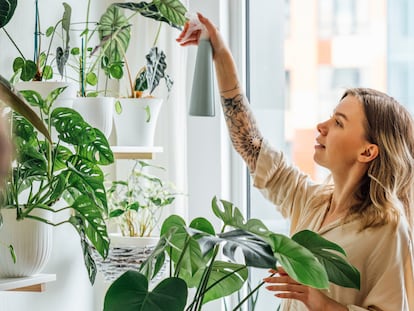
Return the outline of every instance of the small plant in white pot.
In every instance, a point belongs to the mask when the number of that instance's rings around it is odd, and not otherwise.
[[[106,259],[102,261],[100,266],[107,280],[113,280],[117,276],[129,269],[136,269],[139,264],[145,259],[158,242],[159,238],[159,225],[163,215],[171,205],[179,194],[172,183],[164,181],[159,177],[148,172],[148,169],[155,170],[164,170],[164,168],[152,165],[143,161],[137,160],[126,180],[113,180],[107,190],[108,208],[109,212],[107,220],[108,226],[115,233],[110,233],[110,248],[109,255]]]
[[[118,31],[111,30],[106,27],[100,30],[100,47],[109,51],[106,47],[115,45],[119,55],[112,53],[116,58],[107,56],[107,68],[117,68],[113,72],[120,73],[117,79],[125,79],[128,86],[126,92],[121,91],[121,96],[116,102],[115,107],[114,122],[116,133],[117,145],[124,146],[153,146],[156,124],[163,100],[163,98],[154,96],[156,90],[163,81],[169,94],[173,84],[172,78],[168,75],[166,55],[158,44],[158,40],[163,24],[180,30],[187,20],[185,14],[187,10],[180,0],[164,1],[113,3],[110,11],[116,10],[118,16],[124,16],[125,25],[118,24]],[[139,48],[129,60],[127,59],[128,40],[118,40],[116,36],[120,31],[125,32],[129,29],[131,38],[140,38]],[[132,22],[140,23],[139,19],[132,20],[138,13],[140,18],[147,19],[150,29],[141,27],[138,31],[143,32],[135,36]],[[130,64],[137,59],[137,51],[145,56],[145,64]],[[154,37],[151,45],[145,43],[142,37]],[[130,16],[126,17],[118,7],[133,12]],[[105,70],[112,77],[112,70]],[[105,26],[105,24],[101,22],[101,26]],[[133,70],[133,66],[138,69]]]

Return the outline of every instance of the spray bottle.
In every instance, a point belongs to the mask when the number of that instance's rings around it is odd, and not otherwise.
[[[215,116],[214,87],[214,74],[213,61],[212,48],[207,31],[196,15],[188,14],[189,22],[189,27],[187,31],[187,36],[182,40],[185,41],[187,37],[191,35],[191,33],[197,30],[201,30],[196,57],[195,68],[193,78],[192,92],[191,93],[189,114],[192,116]]]

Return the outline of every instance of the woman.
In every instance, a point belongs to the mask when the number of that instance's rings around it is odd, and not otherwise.
[[[282,153],[273,149],[263,138],[256,124],[240,85],[234,61],[219,32],[208,19],[199,14],[199,19],[208,31],[213,49],[216,72],[224,113],[234,147],[245,160],[253,177],[255,186],[262,190],[265,196],[275,204],[284,216],[291,219],[291,234],[304,229],[312,230],[343,247],[347,253],[348,259],[361,273],[361,291],[341,287],[331,284],[329,290],[322,291],[300,284],[291,278],[280,267],[275,275],[264,279],[268,284],[267,289],[275,292],[275,296],[283,299],[281,310],[307,310],[311,311],[360,310],[403,311],[414,310],[413,244],[411,230],[413,224],[414,176],[414,125],[410,114],[392,98],[383,93],[369,89],[351,89],[346,91],[329,119],[317,125],[318,135],[316,139],[314,158],[316,163],[330,170],[334,185],[313,183],[306,174],[287,164]],[[188,24],[177,40],[183,46],[198,44],[200,30],[187,35]]]

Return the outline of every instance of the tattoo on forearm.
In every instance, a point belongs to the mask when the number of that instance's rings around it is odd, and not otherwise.
[[[253,172],[255,171],[257,159],[259,154],[263,138],[256,124],[256,122],[245,98],[241,93],[232,98],[222,98],[223,109],[226,122],[230,133],[230,137],[235,148],[246,162],[250,170]]]

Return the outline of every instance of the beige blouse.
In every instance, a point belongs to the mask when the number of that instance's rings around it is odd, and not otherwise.
[[[352,311],[372,310],[391,311],[414,311],[414,277],[413,266],[414,262],[413,243],[405,218],[402,218],[396,230],[392,225],[386,225],[379,228],[373,228],[360,231],[360,225],[358,218],[346,223],[339,221],[331,223],[320,229],[323,218],[327,210],[328,204],[317,208],[309,207],[310,198],[318,196],[319,185],[311,181],[309,177],[294,167],[287,164],[282,153],[273,150],[267,142],[263,142],[259,156],[255,173],[253,174],[254,184],[269,200],[275,204],[284,217],[290,218],[291,224],[291,234],[306,229],[312,230],[320,234],[325,238],[340,245],[346,251],[348,260],[359,270],[361,277],[361,290],[345,288],[332,284],[326,294]],[[295,300],[284,300],[281,311],[303,311],[308,310],[302,302]]]

